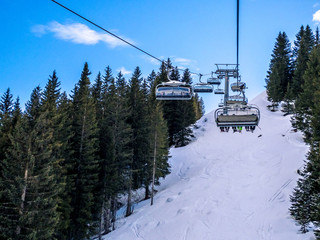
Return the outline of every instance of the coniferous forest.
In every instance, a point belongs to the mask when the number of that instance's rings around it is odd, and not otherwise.
[[[115,77],[110,67],[106,67],[104,71],[93,78],[86,62],[79,79],[70,95],[60,89],[61,83],[57,72],[53,71],[43,89],[36,86],[24,108],[20,107],[19,98],[14,99],[9,89],[1,96],[0,109],[0,239],[86,239],[94,235],[101,240],[101,236],[115,229],[116,213],[119,208],[125,206],[127,217],[133,212],[134,204],[132,193],[139,189],[144,191],[144,199],[151,198],[152,205],[155,192],[154,185],[159,184],[159,179],[170,173],[169,160],[169,146],[179,147],[187,145],[193,138],[191,125],[205,113],[202,100],[196,94],[191,101],[157,101],[154,94],[156,85],[167,80],[167,65],[162,64],[157,74],[154,70],[145,80],[139,67],[135,69],[130,79],[126,80],[120,71]],[[177,68],[172,71],[172,78],[191,83],[191,74],[187,68],[181,76]]]
[[[292,47],[285,32],[280,32],[277,38],[271,57],[270,65],[266,80],[266,85],[268,97],[272,104],[269,108],[274,112],[282,101],[282,107],[286,114],[292,114],[292,124],[294,128],[303,132],[304,140],[309,145],[309,151],[306,157],[304,167],[298,170],[300,177],[294,190],[291,196],[291,204],[290,211],[291,215],[300,226],[300,231],[303,233],[313,230],[317,239],[320,239],[320,233],[318,229],[320,228],[320,51],[319,32],[318,27],[314,33],[309,26],[301,26]]]

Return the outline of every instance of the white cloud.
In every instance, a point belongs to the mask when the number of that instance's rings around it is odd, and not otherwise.
[[[124,75],[128,75],[132,74],[132,71],[126,70],[125,67],[120,67],[122,68],[118,68],[117,71],[122,73]]]
[[[56,38],[68,41],[79,44],[93,45],[99,43],[100,41],[105,43],[112,47],[123,46],[127,44],[118,39],[108,34],[104,33],[100,33],[95,31],[91,29],[87,26],[81,23],[61,24],[58,22],[54,21],[46,25],[38,25],[34,26],[31,30],[33,32],[38,36],[41,36],[48,33],[53,33]],[[131,43],[133,42],[129,40]]]
[[[313,21],[318,22],[320,22],[320,10],[316,11],[313,15]]]

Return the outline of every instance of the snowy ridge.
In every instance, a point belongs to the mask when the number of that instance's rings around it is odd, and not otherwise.
[[[301,133],[295,133],[291,131],[290,116],[284,117],[281,112],[272,113],[266,109],[268,104],[265,92],[255,98],[251,103],[258,105],[261,111],[261,118],[260,127],[254,132],[232,133],[232,129],[227,133],[221,133],[215,124],[213,113],[206,114],[197,124],[200,128],[194,131],[198,139],[184,148],[171,149],[171,174],[163,181],[155,198],[155,205],[150,207],[150,201],[141,202],[130,217],[120,220],[118,229],[104,237],[105,240],[290,240],[300,240],[313,239],[312,234],[304,235],[298,233],[299,228],[289,216],[290,196],[298,178],[297,169],[302,166],[308,147],[304,144]]]

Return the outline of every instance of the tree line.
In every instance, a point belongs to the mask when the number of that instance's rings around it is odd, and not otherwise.
[[[272,109],[275,110],[275,108],[280,102],[284,102],[285,111],[292,114],[292,124],[294,128],[303,132],[304,140],[309,146],[309,151],[306,157],[305,163],[303,168],[298,170],[300,177],[295,188],[291,196],[291,204],[290,211],[291,215],[300,226],[300,232],[305,233],[312,229],[317,239],[320,239],[320,54],[319,33],[318,26],[314,34],[309,26],[302,26],[297,34],[292,48],[285,32],[280,32],[276,40],[275,46],[273,50],[268,73],[266,78],[268,99],[272,102]]]
[[[188,126],[205,114],[202,100],[196,94],[191,101],[157,101],[155,97],[155,88],[159,83],[167,81],[168,66],[172,67],[169,59],[167,64],[162,63],[158,73],[153,70],[147,78],[143,78],[140,68],[136,67],[130,79],[126,80],[120,71],[115,78],[110,67],[106,67],[103,74],[99,73],[92,85],[89,67],[85,62],[81,75],[70,96],[61,91],[60,83],[55,70],[50,76],[44,89],[37,87],[33,90],[30,99],[26,104],[24,112],[20,106],[19,97],[15,102],[9,88],[2,96],[0,103],[0,239],[85,239],[96,235],[100,240],[102,235],[115,229],[116,213],[120,206],[119,196],[126,196],[126,217],[132,213],[132,191],[145,188],[145,199],[151,198],[153,204],[154,186],[170,172],[169,159],[169,146],[179,147],[187,145],[192,139],[192,129]],[[177,68],[173,69],[171,78],[192,83],[190,71],[186,69],[181,77]]]

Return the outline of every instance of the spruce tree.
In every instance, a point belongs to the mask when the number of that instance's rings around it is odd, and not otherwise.
[[[317,92],[319,88],[320,78],[319,80],[320,50],[319,46],[317,46],[311,51],[310,57],[307,68],[303,77],[304,79],[304,83],[302,86],[302,92],[300,93],[296,102],[296,125],[298,129],[304,132],[305,140],[308,142],[310,142],[312,135],[311,119],[313,114],[313,110],[316,106],[315,101],[316,100],[315,96],[315,92]]]
[[[57,211],[59,218],[57,229],[55,231],[55,236],[59,239],[66,239],[66,230],[69,226],[70,216],[70,198],[65,190],[67,185],[67,163],[70,157],[69,148],[69,140],[71,136],[70,127],[71,122],[66,118],[68,118],[66,110],[63,105],[68,103],[68,101],[65,93],[61,95],[60,88],[60,81],[59,81],[55,70],[49,78],[42,95],[42,100],[41,111],[48,119],[48,123],[47,127],[51,130],[53,135],[52,152],[53,158],[55,159],[54,170],[56,183],[52,188],[56,193],[54,198],[57,203]]]
[[[91,94],[90,82],[89,77],[90,73],[87,62],[85,64],[80,79],[74,90],[74,93],[72,97],[73,108],[72,113],[72,130],[74,134],[71,139],[73,153],[72,160],[72,168],[69,173],[74,176],[73,182],[74,186],[71,195],[71,204],[72,208],[70,224],[69,237],[73,239],[82,239],[88,237],[90,234],[91,229],[90,227],[93,219],[92,212],[94,201],[93,191],[98,181],[98,158],[97,154],[98,148],[97,136],[98,136],[95,107],[93,98]]]
[[[142,88],[142,80],[140,68],[137,66],[130,80],[129,95],[130,116],[128,120],[132,130],[132,137],[133,137],[131,145],[133,153],[132,158],[130,165],[130,171],[128,193],[128,197],[127,216],[131,214],[131,190],[137,189],[143,185],[144,181],[144,167],[148,161],[149,139],[150,130],[149,128],[147,114],[148,113],[147,108],[146,99],[143,93]]]
[[[310,59],[306,70],[304,76],[303,92],[299,96],[297,103],[297,127],[304,132],[305,140],[310,146],[310,148],[305,166],[300,179],[291,199],[292,203],[291,214],[294,218],[301,226],[301,231],[304,232],[308,230],[307,227],[311,222],[320,228],[320,204],[319,200],[320,186],[319,182],[320,176],[320,95],[320,56],[320,49],[317,45],[312,51],[310,55]],[[316,230],[315,233],[319,239],[319,232]]]
[[[55,137],[60,145],[59,149],[57,149],[57,155],[60,156],[62,161],[60,162],[62,174],[60,181],[64,183],[64,190],[59,195],[60,200],[58,206],[58,210],[60,217],[58,226],[55,236],[56,234],[57,239],[68,239],[68,232],[70,228],[70,225],[72,208],[71,204],[72,194],[74,187],[73,163],[73,150],[71,144],[71,139],[73,135],[72,128],[72,102],[68,99],[67,95],[64,91],[58,99],[57,110],[56,126]]]
[[[52,119],[49,115],[49,111],[41,111],[41,107],[39,104],[41,101],[41,93],[38,87],[33,92],[31,99],[27,105],[25,117],[21,118],[19,115],[20,110],[17,105],[15,110],[16,122],[14,130],[10,136],[11,144],[7,151],[5,160],[3,162],[3,175],[7,184],[5,191],[6,193],[6,203],[7,209],[10,213],[8,222],[16,223],[8,227],[11,232],[11,237],[16,239],[55,239],[54,235],[56,230],[59,219],[59,215],[57,211],[58,199],[60,189],[58,184],[59,160],[55,155],[54,147],[55,146]]]
[[[193,101],[180,101],[176,110],[177,114],[177,118],[175,120],[177,124],[176,132],[173,136],[173,141],[175,146],[178,147],[186,146],[192,140],[193,136],[192,128],[189,126],[194,123],[195,123],[196,119],[196,110],[194,107]],[[186,82],[188,84],[192,84],[192,81],[190,72],[187,68],[183,73],[182,82]]]
[[[298,46],[295,46],[296,52],[297,50],[295,61],[295,68],[291,88],[292,95],[296,98],[302,91],[302,86],[304,82],[303,76],[305,71],[307,67],[307,63],[309,59],[309,55],[314,45],[314,37],[312,31],[308,25],[304,31],[298,35],[300,39]]]
[[[319,45],[320,41],[319,43],[320,40],[319,37],[319,27],[317,26],[315,34],[315,44],[316,46]]]
[[[267,73],[267,79],[266,77],[268,99],[273,102],[273,105],[277,105],[279,102],[283,100],[286,92],[288,83],[292,81],[292,71],[291,52],[290,43],[287,36],[285,32],[280,32],[277,37],[274,49],[273,48],[272,58],[270,62],[269,69]]]
[[[2,161],[5,157],[5,153],[6,149],[10,146],[9,134],[11,133],[12,129],[13,106],[13,97],[11,93],[10,94],[10,89],[8,88],[1,98],[0,107],[0,161]]]

